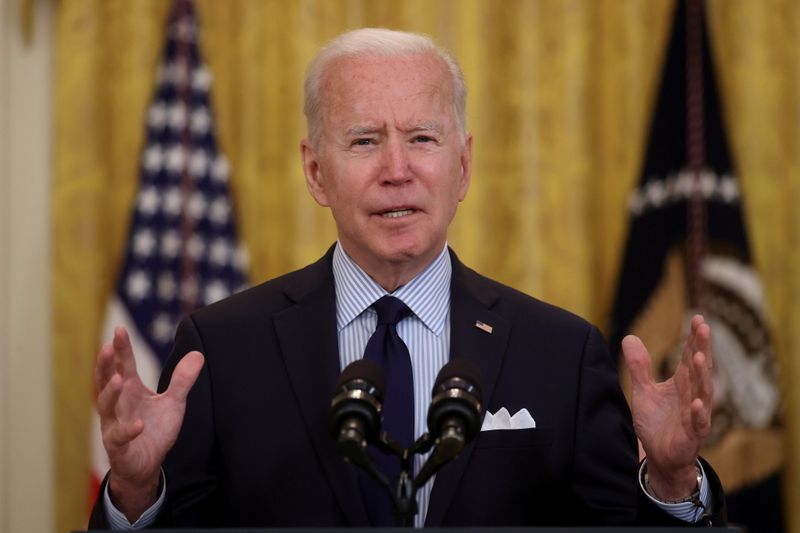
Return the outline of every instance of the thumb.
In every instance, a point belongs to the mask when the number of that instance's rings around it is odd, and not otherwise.
[[[185,355],[177,365],[171,378],[166,394],[180,401],[185,401],[189,391],[196,381],[204,363],[204,357],[199,351],[191,351]]]
[[[622,350],[626,365],[629,370],[633,387],[642,387],[652,382],[651,361],[650,355],[641,339],[634,335],[628,335],[622,341]]]

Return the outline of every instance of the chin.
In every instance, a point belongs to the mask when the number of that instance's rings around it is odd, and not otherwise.
[[[394,263],[411,263],[417,260],[432,260],[440,250],[437,248],[434,252],[430,245],[424,245],[418,241],[413,242],[397,243],[384,248],[381,256]]]

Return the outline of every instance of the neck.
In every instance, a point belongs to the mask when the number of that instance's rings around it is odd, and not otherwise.
[[[413,279],[432,263],[441,252],[441,248],[430,256],[411,258],[407,260],[391,261],[375,260],[375,258],[362,258],[354,255],[342,245],[343,249],[348,255],[362,270],[388,293],[392,293]]]
[[[410,281],[423,270],[420,268],[408,272],[404,271],[387,273],[382,272],[378,275],[365,269],[365,272],[385,290],[389,293],[392,293]]]
[[[424,263],[414,264],[402,263],[396,264],[392,263],[388,264],[369,265],[363,264],[356,260],[356,262],[364,271],[368,275],[386,291],[392,293],[416,277],[433,259]]]

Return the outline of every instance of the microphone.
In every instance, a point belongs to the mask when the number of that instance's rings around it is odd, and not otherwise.
[[[453,359],[444,366],[437,377],[432,393],[432,399],[427,418],[428,427],[436,443],[435,455],[442,461],[447,461],[458,456],[465,444],[475,438],[480,429],[481,394],[480,383],[480,370],[473,362],[463,359]]]
[[[432,399],[427,418],[428,428],[435,445],[435,449],[415,478],[414,483],[415,490],[423,485],[447,462],[457,457],[467,443],[474,439],[480,428],[481,395],[480,382],[480,372],[477,366],[471,362],[463,359],[453,359],[443,367],[437,377],[432,393]],[[430,446],[430,439],[426,447]]]
[[[444,464],[458,456],[464,446],[476,436],[480,428],[481,394],[479,368],[474,364],[464,359],[454,359],[444,366],[438,374],[433,390],[427,421],[429,430],[408,449],[401,448],[385,434],[380,434],[382,404],[385,384],[383,367],[376,362],[366,359],[361,359],[347,366],[339,377],[329,411],[328,429],[336,441],[338,449],[345,459],[361,468],[389,492],[398,520],[398,525],[408,526],[417,511],[415,497],[417,489],[425,484]],[[396,489],[392,489],[389,478],[379,470],[367,450],[368,444],[373,444],[386,453],[392,453],[400,457],[402,465]],[[412,482],[409,476],[412,470],[412,456],[416,453],[426,453],[433,445],[435,449]]]
[[[360,359],[347,366],[341,374],[336,385],[336,393],[331,402],[329,413],[329,431],[337,442],[338,449],[345,459],[360,465],[368,460],[367,445],[378,440],[380,428],[380,416],[385,385],[383,368],[375,361]]]

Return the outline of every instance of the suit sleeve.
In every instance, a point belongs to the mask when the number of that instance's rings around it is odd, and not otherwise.
[[[200,375],[189,393],[183,423],[174,446],[167,454],[163,467],[167,486],[165,505],[154,523],[154,527],[212,527],[220,525],[221,512],[220,485],[221,471],[216,450],[215,421],[211,378],[212,366],[209,356],[205,353],[202,337],[190,315],[182,321],[178,328],[173,349],[163,371],[159,384],[159,392],[163,392],[168,386],[172,373],[180,360],[188,351],[197,350],[204,354],[205,360]]]
[[[107,473],[99,488],[95,503],[91,512],[87,529],[91,530],[98,529],[109,529],[110,527],[107,519],[103,495],[105,491],[108,480],[108,475]]]
[[[590,326],[583,348],[579,379],[574,428],[574,449],[572,469],[572,486],[578,501],[585,507],[577,515],[587,517],[589,524],[621,525],[635,523],[638,503],[636,478],[638,465],[637,445],[628,404],[620,388],[617,369],[597,328]]]

